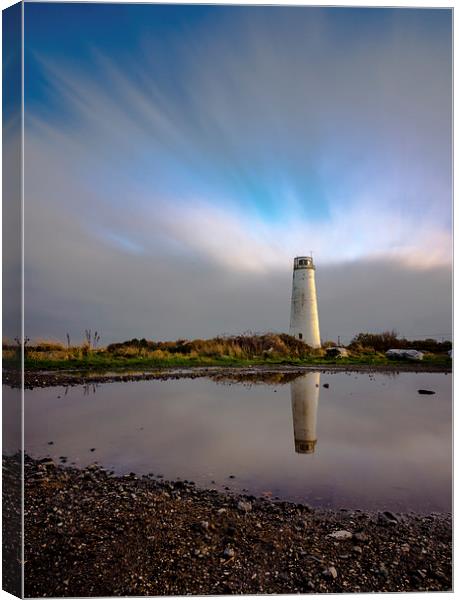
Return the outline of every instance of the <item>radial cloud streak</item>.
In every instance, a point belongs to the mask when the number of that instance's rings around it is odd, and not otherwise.
[[[285,329],[292,256],[312,250],[323,274],[352,265],[354,295],[360,300],[359,286],[367,272],[396,273],[408,272],[413,292],[406,285],[398,310],[412,334],[424,317],[432,320],[432,329],[450,330],[450,311],[431,297],[428,282],[431,272],[440,273],[441,294],[450,297],[451,241],[451,49],[450,18],[446,12],[392,10],[368,11],[238,7],[188,7],[186,20],[178,17],[179,8],[134,7],[124,40],[115,43],[115,33],[122,23],[118,7],[101,5],[93,14],[107,25],[102,36],[71,31],[59,54],[37,26],[39,10],[54,11],[55,20],[80,19],[77,5],[27,5],[26,23],[31,33],[26,51],[26,136],[25,163],[26,290],[34,299],[27,325],[31,334],[64,336],[66,327],[76,333],[100,320],[108,339],[135,335],[197,336],[250,329]],[[337,296],[323,298],[330,324],[341,303]],[[363,327],[357,311],[345,318],[357,332]],[[251,311],[258,297],[272,296],[262,311]],[[374,310],[374,327],[391,327]],[[272,288],[282,280],[286,286],[282,295]],[[136,307],[129,319],[123,306]],[[334,295],[333,287],[323,280],[324,289]],[[188,283],[182,292],[175,279]],[[190,324],[176,315],[187,314]]]

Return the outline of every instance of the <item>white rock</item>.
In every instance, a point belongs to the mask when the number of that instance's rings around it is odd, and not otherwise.
[[[238,502],[237,507],[237,508],[243,512],[250,512],[252,509],[252,505],[250,502],[246,502],[241,500],[241,501]]]
[[[343,540],[350,539],[354,536],[353,535],[352,533],[346,530],[339,530],[328,535],[328,537],[330,537],[339,540]]]
[[[423,360],[424,354],[421,352],[414,349],[389,349],[386,353],[387,358],[399,358],[417,361]]]

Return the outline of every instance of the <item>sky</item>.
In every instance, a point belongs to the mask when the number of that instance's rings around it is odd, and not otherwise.
[[[154,339],[194,338],[248,331],[288,331],[293,256],[314,253],[322,339],[349,338],[361,331],[396,329],[405,336],[451,337],[452,187],[451,10],[394,9],[25,3],[25,330],[28,337],[65,339],[67,331],[76,343],[88,327],[101,333],[103,343],[135,337]]]

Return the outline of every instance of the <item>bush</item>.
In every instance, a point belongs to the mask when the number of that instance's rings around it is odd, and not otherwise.
[[[348,348],[356,352],[364,352],[368,353],[369,349],[379,352],[385,352],[391,348],[404,349],[415,349],[421,351],[435,353],[448,352],[452,347],[451,341],[439,342],[430,338],[423,340],[408,340],[404,338],[398,338],[397,331],[387,331],[380,333],[360,333],[353,338],[349,344]]]
[[[181,339],[176,341],[158,342],[134,339],[120,343],[110,344],[107,348],[107,352],[117,356],[132,355],[141,351],[146,357],[159,350],[174,354],[194,356],[217,357],[225,356],[235,358],[251,358],[264,356],[289,357],[302,358],[312,354],[312,349],[301,341],[287,334],[265,333],[267,334],[255,335],[219,336],[208,340],[198,339],[190,341]]]

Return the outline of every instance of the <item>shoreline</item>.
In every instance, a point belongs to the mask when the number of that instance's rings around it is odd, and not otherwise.
[[[333,364],[295,365],[256,365],[244,367],[218,366],[196,367],[161,367],[149,369],[130,369],[117,370],[113,369],[63,370],[26,370],[24,374],[24,383],[25,389],[32,389],[40,387],[69,386],[87,384],[158,380],[162,381],[180,379],[208,378],[217,381],[227,380],[266,383],[274,382],[278,384],[287,383],[304,374],[318,371],[324,373],[345,372],[400,374],[404,372],[427,373],[442,373],[447,374],[452,372],[452,368],[433,364],[411,363],[398,364],[391,365]],[[9,369],[3,369],[3,384],[16,388],[21,387],[22,379],[20,371]]]
[[[60,596],[163,595],[180,594],[289,593],[404,591],[448,591],[452,584],[452,526],[450,514],[417,515],[353,510],[313,509],[305,505],[199,488],[189,481],[160,481],[154,477],[130,475],[116,476],[95,464],[83,469],[59,466],[49,459],[35,460],[25,457],[25,554],[25,593],[30,597]],[[4,457],[5,491],[8,495],[8,473],[17,457]]]

